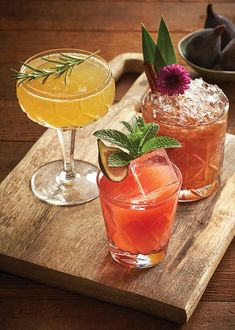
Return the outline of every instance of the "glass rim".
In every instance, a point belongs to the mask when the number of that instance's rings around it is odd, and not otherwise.
[[[187,128],[189,129],[194,128],[207,126],[217,122],[219,120],[226,114],[228,113],[229,107],[229,101],[227,97],[224,93],[223,91],[222,91],[225,96],[227,100],[227,102],[224,108],[222,113],[218,117],[213,120],[206,123],[192,124],[179,124],[181,123],[174,124],[163,121],[160,119],[157,120],[158,123],[164,125],[174,127],[181,127],[187,129]],[[143,113],[144,103],[145,105],[145,100],[148,95],[157,95],[157,92],[153,92],[150,90],[149,89],[145,95],[144,94],[141,100],[141,113]]]
[[[172,165],[176,173],[178,180],[168,184],[155,190],[154,192],[154,196],[151,197],[151,201],[152,200],[156,197],[158,193],[164,190],[168,187],[172,186],[178,183],[177,187],[167,198],[162,201],[155,200],[155,202],[153,203],[137,203],[129,202],[125,200],[121,199],[114,199],[110,197],[107,193],[102,193],[100,187],[100,182],[102,178],[104,175],[102,171],[100,170],[97,175],[97,185],[99,189],[99,195],[101,194],[108,200],[115,204],[130,205],[141,207],[141,206],[147,208],[145,207],[151,208],[166,203],[176,192],[180,190],[182,183],[182,175],[179,169],[175,164],[171,162]]]
[[[40,97],[46,99],[58,100],[63,101],[69,101],[88,97],[92,96],[97,93],[104,89],[109,83],[112,77],[112,73],[110,68],[108,64],[102,57],[97,54],[95,54],[90,57],[95,58],[102,62],[107,69],[108,74],[105,80],[96,87],[88,91],[80,92],[76,94],[69,96],[59,96],[52,93],[48,93],[37,89],[37,88],[30,86],[28,82],[24,82],[20,85],[21,89],[22,87],[32,94]],[[28,58],[25,62],[26,64],[30,64],[32,61],[44,56],[67,52],[72,53],[79,53],[82,55],[88,55],[92,54],[92,52],[80,49],[74,48],[57,48],[55,49],[47,50],[36,54]],[[21,72],[25,66],[23,63],[19,71]]]

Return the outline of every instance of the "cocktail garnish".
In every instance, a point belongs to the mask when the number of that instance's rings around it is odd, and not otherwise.
[[[173,44],[166,24],[162,16],[159,28],[158,38],[156,44],[147,30],[142,23],[142,43],[144,63],[144,67],[145,71],[150,87],[152,91],[159,91],[163,95],[170,95],[168,96],[183,94],[185,90],[189,88],[190,78],[188,73],[181,65],[177,64],[177,60]]]
[[[109,178],[111,181],[118,182],[122,181],[127,175],[128,173],[128,167],[126,166],[114,167],[110,167],[108,163],[109,156],[112,154],[120,155],[120,153],[124,152],[117,148],[111,147],[106,146],[100,139],[97,140],[99,152],[98,161],[99,159],[99,165],[101,170],[107,178]],[[128,165],[129,161],[127,161]]]
[[[155,136],[159,130],[159,125],[155,123],[145,123],[142,117],[138,116],[139,117],[133,116],[131,123],[121,121],[127,130],[127,134],[117,130],[111,129],[104,129],[96,131],[94,135],[99,139],[103,139],[121,148],[112,148],[107,146],[98,139],[99,154],[99,162],[101,170],[107,177],[113,181],[120,181],[124,179],[127,173],[127,167],[131,160],[135,159],[158,148],[169,148],[180,147],[180,143],[175,139],[164,136]],[[120,179],[116,177],[115,172],[118,167],[122,167],[123,171],[122,173],[118,172]],[[103,153],[105,149],[106,153]]]
[[[158,91],[163,95],[167,95],[169,96],[183,94],[189,87],[189,85],[191,80],[189,76],[189,74],[181,65],[175,64],[170,64],[160,69],[158,75],[156,79],[157,87]]]
[[[14,69],[10,69],[15,73],[12,76],[12,78],[18,81],[18,86],[24,82],[29,82],[38,78],[42,78],[42,85],[46,82],[48,78],[52,76],[55,78],[60,78],[64,74],[64,82],[66,86],[66,82],[67,76],[71,74],[75,66],[82,64],[82,63],[98,53],[100,50],[95,52],[88,55],[87,57],[83,58],[77,56],[61,53],[59,59],[57,60],[50,59],[49,56],[40,58],[55,65],[47,69],[43,69],[35,68],[23,62],[19,62],[26,67],[31,71],[25,72],[18,71]]]

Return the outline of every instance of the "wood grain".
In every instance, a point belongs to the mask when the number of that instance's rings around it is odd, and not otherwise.
[[[2,201],[0,231],[1,238],[0,249],[1,269],[98,298],[145,311],[178,322],[185,322],[192,314],[208,282],[234,235],[235,217],[232,200],[235,194],[235,175],[231,176],[235,171],[235,157],[231,151],[235,146],[235,138],[228,134],[226,141],[226,152],[222,190],[215,195],[200,202],[179,206],[175,228],[166,261],[161,265],[150,270],[137,273],[123,268],[112,261],[108,253],[102,217],[98,199],[79,207],[69,208],[52,207],[35,199],[28,186],[28,181],[34,170],[43,162],[58,158],[59,152],[55,134],[49,129],[37,142],[21,162],[3,182],[0,189],[4,194]],[[120,102],[113,106],[105,117],[88,127],[78,130],[78,141],[84,140],[77,148],[82,159],[93,162],[97,160],[96,149],[87,147],[96,144],[92,132],[103,127],[119,127],[119,120],[129,120],[138,107],[142,96],[147,88],[144,74],[139,77]],[[123,54],[110,63],[116,79],[121,75],[131,54]],[[133,58],[139,58],[139,54],[135,54]]]
[[[16,296],[18,299],[6,297],[4,300],[0,300],[0,306],[5,307],[0,312],[1,324],[4,330],[20,329],[21,330],[30,329],[45,330],[50,329],[65,330],[78,329],[91,330],[95,329],[106,330],[126,329],[139,330],[145,330],[147,324],[147,329],[152,330],[160,329],[165,330],[219,330],[223,329],[230,330],[234,328],[235,321],[233,311],[235,303],[220,303],[212,302],[208,303],[202,302],[197,309],[197,318],[193,316],[186,325],[180,326],[171,322],[157,318],[151,315],[143,314],[117,306],[112,305],[99,301],[95,301],[96,311],[94,311],[94,302],[90,298],[73,294],[67,292],[63,292],[63,297],[61,300],[50,298],[33,299],[24,295],[25,290],[22,290],[23,296]]]
[[[5,1],[0,5],[5,14],[0,20],[0,29],[15,30],[43,30],[66,31],[70,30],[91,31],[140,31],[140,23],[143,21],[150,30],[155,31],[159,23],[162,14],[169,25],[170,30],[177,32],[191,32],[203,27],[206,15],[206,3],[193,3],[193,11],[191,3],[179,3],[174,7],[174,11],[169,9],[169,2],[135,2],[137,3],[121,1],[119,2],[106,1],[97,3],[94,7],[92,1],[67,1],[65,12],[61,1],[52,1],[49,6],[47,1],[41,1],[35,12],[35,5],[34,1],[20,2],[16,1],[12,2]],[[214,7],[217,12],[225,15],[235,22],[235,3],[226,4],[222,3],[217,3]],[[18,20],[17,28],[15,22],[16,18]],[[104,21],[103,16],[109,18]],[[32,22],[32,15],[34,19]]]
[[[84,12],[78,8],[78,3],[75,7],[76,17],[72,12],[73,27],[67,13],[68,5],[76,1],[55,1],[62,9],[55,9],[54,13],[48,12],[40,9],[41,1],[33,0],[27,2],[18,0],[11,1],[1,0],[0,20],[1,24],[0,46],[1,50],[0,63],[0,69],[5,68],[0,73],[1,84],[0,93],[0,141],[0,176],[1,180],[20,161],[35,140],[39,138],[43,130],[39,125],[30,124],[29,120],[19,110],[15,94],[14,82],[9,80],[9,67],[17,67],[17,60],[23,60],[37,52],[54,47],[61,46],[91,48],[91,44],[102,48],[102,55],[109,60],[114,56],[125,51],[140,51],[140,40],[137,34],[140,19],[154,30],[162,13],[158,11],[153,12],[147,11],[144,2],[155,4],[164,1],[169,17],[173,17],[169,23],[171,32],[185,30],[184,20],[187,20],[187,29],[193,30],[196,24],[201,27],[205,13],[205,9],[208,1],[202,0],[124,0],[109,0],[100,6],[100,0],[90,2],[94,9],[95,15],[86,19],[99,29],[88,32],[90,28],[86,23],[81,27],[82,31],[78,31],[80,16],[84,17]],[[188,323],[182,327],[155,317],[67,292],[9,275],[0,274],[0,320],[1,328],[10,330],[47,329],[111,330],[124,329],[140,330],[151,329],[224,330],[231,330],[235,328],[234,312],[235,282],[234,284],[235,245],[231,244],[209,283],[200,303]],[[228,14],[230,18],[234,19],[234,10],[231,10],[234,0],[213,0],[215,11],[220,12],[218,5],[223,5],[223,14]],[[230,106],[229,127],[229,132],[235,134],[235,111]],[[59,29],[59,25],[50,21],[58,11],[62,14],[60,18],[63,23],[63,29]],[[114,2],[122,2],[123,11],[121,17],[112,12],[118,6],[110,6]],[[188,10],[184,15],[175,15],[177,8],[183,6],[186,1]],[[24,5],[24,13],[26,3],[31,9],[31,15],[22,16],[22,11],[19,7]],[[234,84],[227,91],[231,103],[234,98]],[[104,7],[107,3],[109,10],[106,16],[100,9]],[[195,11],[195,3],[201,3],[200,12]],[[122,29],[122,33],[113,31],[112,26]],[[187,15],[194,16],[191,23],[187,19]],[[49,1],[47,7],[53,6],[54,0]],[[137,20],[131,27],[127,17],[132,21]],[[68,26],[72,27],[73,31],[67,30],[65,18]],[[43,30],[46,26],[50,25],[52,30]],[[102,15],[102,26],[96,24],[101,21],[99,15]],[[140,13],[139,1],[144,10]],[[173,39],[177,38],[178,33],[173,33]],[[106,31],[101,31],[104,24]],[[38,15],[43,11],[45,16]],[[21,30],[17,36],[20,25]],[[27,30],[22,30],[24,25]],[[46,1],[41,4],[45,5]]]

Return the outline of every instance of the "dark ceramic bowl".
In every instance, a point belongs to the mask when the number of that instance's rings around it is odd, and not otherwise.
[[[194,64],[187,59],[185,50],[188,43],[192,35],[202,30],[199,30],[194,32],[187,35],[179,41],[178,45],[178,49],[181,56],[190,66],[204,78],[207,80],[216,81],[220,81],[235,82],[235,71],[229,71],[210,69],[204,68]]]

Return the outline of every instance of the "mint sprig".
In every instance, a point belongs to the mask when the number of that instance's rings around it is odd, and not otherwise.
[[[132,156],[133,154],[133,157],[136,153],[136,144],[134,144],[133,140],[128,137],[128,136],[121,132],[113,129],[103,129],[95,132],[94,134],[97,138],[102,139],[106,141],[110,142],[115,145],[125,149],[129,151]]]
[[[121,150],[120,151],[112,153],[109,157],[108,159],[108,163],[110,167],[120,167],[128,165],[132,159],[130,155],[127,153]]]
[[[164,136],[160,136],[152,139],[148,141],[142,146],[141,151],[142,153],[146,153],[153,150],[160,148],[171,148],[180,147],[180,145],[178,141],[176,139]]]
[[[159,148],[172,148],[181,146],[179,142],[175,139],[169,137],[161,136],[156,136],[159,130],[159,125],[155,123],[145,123],[142,117],[138,116],[139,117],[134,116],[130,123],[123,121],[121,122],[126,129],[127,134],[116,130],[110,129],[104,129],[96,131],[94,134],[98,139],[102,139],[106,141],[110,142],[123,149],[121,149],[112,153],[111,154],[108,159],[108,165],[111,167],[120,167],[128,165],[130,161]],[[124,149],[125,151],[121,150]]]

